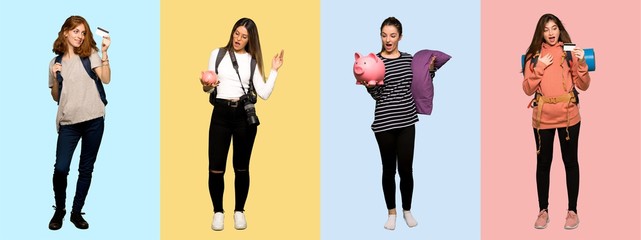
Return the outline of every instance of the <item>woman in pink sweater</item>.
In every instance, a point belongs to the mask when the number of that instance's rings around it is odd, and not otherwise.
[[[559,19],[552,14],[545,14],[539,20],[531,43],[527,51],[524,71],[523,90],[528,95],[537,94],[532,102],[533,112],[532,122],[537,150],[537,165],[536,176],[539,206],[540,210],[534,227],[538,229],[544,229],[549,221],[548,210],[548,203],[550,170],[553,154],[553,144],[556,131],[558,132],[563,161],[565,166],[568,197],[568,211],[564,228],[571,229],[578,227],[579,221],[577,214],[577,202],[579,186],[578,141],[581,117],[579,113],[577,88],[584,91],[589,87],[590,79],[583,49],[576,47],[570,51],[564,51],[564,43],[571,43],[570,36]]]

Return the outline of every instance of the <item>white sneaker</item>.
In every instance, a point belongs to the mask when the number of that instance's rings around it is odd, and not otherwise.
[[[418,223],[417,222],[414,218],[410,211],[405,211],[404,209],[403,213],[403,217],[406,222],[407,226],[411,228],[417,226]]]
[[[237,211],[234,213],[235,229],[239,230],[243,230],[247,228],[247,225],[245,217],[244,212]]]
[[[220,231],[224,229],[224,214],[221,212],[216,212],[213,217],[212,225],[211,226],[212,230],[216,231]]]
[[[384,226],[385,229],[390,230],[394,230],[396,225],[396,216],[398,215],[388,215],[388,219]]]

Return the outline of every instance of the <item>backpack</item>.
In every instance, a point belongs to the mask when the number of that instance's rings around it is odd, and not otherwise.
[[[102,102],[106,106],[108,102],[106,98],[106,94],[102,82],[95,72],[91,69],[91,63],[89,58],[87,57],[81,57],[81,61],[87,73],[90,77],[90,78],[94,80]],[[60,96],[62,92],[63,83],[63,79],[60,72],[56,72],[56,78],[58,82],[58,96]],[[57,57],[56,55],[55,63],[60,63],[61,65],[63,55],[58,55]],[[59,100],[58,103],[59,105]]]
[[[565,58],[566,61],[569,68],[571,65],[572,59],[572,55],[570,51],[566,51]],[[534,57],[530,60],[530,64],[531,64],[533,68],[535,68],[538,61],[539,53],[537,52]],[[579,105],[579,93],[573,85],[572,92],[574,93],[575,103]],[[533,99],[531,102],[531,107],[536,107],[538,104],[536,100],[538,95],[542,95],[540,94],[542,93],[536,92],[533,97]],[[526,66],[525,61],[525,57],[527,56],[523,56],[522,59],[522,73],[524,76],[524,71]]]
[[[253,83],[253,77],[255,70],[256,65],[256,61],[254,57],[252,56],[250,67],[250,71],[249,88],[250,91],[255,93],[255,89]],[[224,47],[219,48],[219,49],[215,63],[215,73],[218,74],[218,67],[220,63],[226,54],[228,50]],[[216,87],[212,93],[210,93],[209,100],[210,104],[214,105],[217,93],[217,89]]]

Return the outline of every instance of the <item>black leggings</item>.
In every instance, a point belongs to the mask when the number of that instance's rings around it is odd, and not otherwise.
[[[553,155],[553,144],[555,135],[555,131],[558,131],[563,162],[565,167],[568,198],[568,210],[577,211],[577,203],[579,188],[579,175],[578,152],[578,142],[580,126],[580,122],[568,128],[570,139],[566,140],[567,135],[566,128],[549,129],[541,130],[539,132],[541,140],[540,152],[537,156],[537,166],[536,175],[538,198],[540,211],[548,208],[548,203],[550,179],[550,172]],[[539,137],[535,128],[534,130],[535,141],[538,149],[539,146]]]
[[[232,107],[221,104],[217,104],[214,108],[211,119],[209,133],[209,190],[214,210],[214,212],[224,212],[223,204],[224,182],[224,175],[226,167],[226,163],[231,141],[233,140],[233,165],[235,176],[235,211],[244,211],[244,207],[247,197],[250,183],[249,170],[249,164],[252,150],[257,131],[257,126],[248,126],[246,118],[246,114],[241,104],[236,107]]]
[[[375,133],[376,140],[377,140],[381,156],[382,164],[382,184],[385,201],[388,209],[392,209],[396,208],[395,195],[395,180],[396,168],[397,162],[400,179],[400,188],[403,210],[410,210],[411,206],[413,190],[414,185],[412,172],[415,132],[415,128],[413,124],[412,126]]]

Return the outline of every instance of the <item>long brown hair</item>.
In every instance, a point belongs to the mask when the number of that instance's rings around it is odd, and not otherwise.
[[[560,19],[553,14],[547,13],[540,17],[537,24],[531,43],[526,52],[526,62],[534,57],[540,50],[544,40],[544,36],[543,35],[545,30],[545,26],[549,21],[553,21],[559,28],[560,33],[558,41],[565,43],[571,43],[571,39],[569,34],[566,30]]]
[[[233,43],[234,33],[238,27],[243,26],[247,29],[249,37],[248,42],[245,47],[245,51],[255,58],[261,74],[264,78],[263,63],[262,52],[260,43],[258,30],[256,25],[254,21],[249,18],[241,18],[236,22],[231,30],[229,41],[225,47],[228,50],[233,50]]]
[[[54,42],[52,51],[59,55],[64,55],[68,50],[68,44],[65,37],[65,33],[77,27],[78,25],[83,24],[85,28],[85,37],[80,47],[74,47],[74,53],[79,55],[81,57],[88,57],[92,54],[92,50],[98,51],[97,47],[90,28],[88,23],[83,17],[79,16],[71,16],[66,19],[59,32],[57,38]]]
[[[402,35],[402,25],[400,21],[394,17],[389,17],[383,21],[380,28],[380,30],[382,35],[382,31],[385,26],[392,26],[396,28],[399,33],[399,37],[403,36]],[[383,43],[382,45],[381,52],[383,52],[385,51],[385,47]]]

